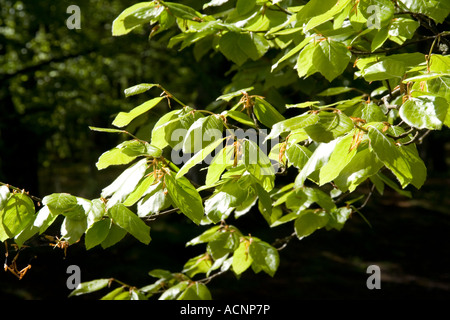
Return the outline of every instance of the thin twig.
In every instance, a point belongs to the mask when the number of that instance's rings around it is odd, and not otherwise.
[[[6,183],[0,182],[0,185],[3,185],[9,188],[22,193],[25,194],[33,200],[37,202],[41,202],[43,200],[35,196],[28,194],[30,193],[24,190],[26,189],[22,189],[12,186],[11,185]]]
[[[276,250],[280,251],[284,249],[292,239],[296,237],[296,232],[293,232],[292,234],[288,236],[281,239],[279,239],[275,240],[273,244],[271,245],[275,246],[281,244],[281,246]]]
[[[365,207],[368,203],[375,189],[375,184],[373,184],[369,192],[369,193],[366,198],[362,205],[356,209],[358,211]]]

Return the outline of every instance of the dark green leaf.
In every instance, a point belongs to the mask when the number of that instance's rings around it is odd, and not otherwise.
[[[111,207],[108,211],[108,215],[110,216],[114,223],[128,232],[141,242],[147,244],[151,241],[150,232],[150,227],[145,224],[139,217],[122,204],[118,203]]]
[[[204,210],[201,197],[198,192],[186,177],[181,177],[177,180],[172,172],[169,174],[165,174],[164,177],[165,184],[169,193],[174,203],[180,210],[184,214],[195,223],[199,224],[202,219],[204,215]]]
[[[351,58],[351,54],[345,45],[339,42],[333,41],[324,40],[319,43],[314,51],[313,58],[313,64],[322,75],[330,82],[338,76],[343,73],[349,63]]]
[[[139,116],[147,112],[153,108],[161,101],[165,98],[163,97],[159,97],[155,98],[145,102],[137,107],[136,107],[129,112],[121,112],[117,115],[112,124],[115,126],[119,127],[123,127],[127,125],[133,120]]]
[[[441,97],[426,95],[415,98],[410,98],[401,106],[399,114],[403,121],[404,121],[409,125],[416,128],[421,129],[439,130],[441,129],[447,115],[449,106],[447,100]]]
[[[322,211],[316,212],[312,209],[303,211],[300,215],[296,220],[294,225],[296,234],[299,239],[303,239],[305,237],[311,235],[315,231],[322,228],[327,224],[329,220],[329,216],[326,212]]]
[[[160,86],[158,84],[154,84],[142,83],[126,89],[125,90],[124,92],[126,97],[129,97],[135,95],[140,94],[147,91],[156,86]]]
[[[69,244],[72,244],[78,241],[85,232],[87,228],[87,220],[85,216],[83,219],[74,219],[67,217],[65,217],[61,226],[61,236],[64,240],[69,242]]]
[[[105,249],[112,246],[121,240],[127,235],[127,231],[124,229],[113,223],[112,223],[108,234],[104,241],[102,241],[101,245],[103,249]]]
[[[353,122],[349,117],[342,113],[338,112],[330,113],[332,112],[322,112],[318,113],[319,119],[317,123],[304,128],[305,132],[310,136],[310,138],[317,142],[323,142],[327,143],[348,132],[354,128]]]
[[[69,294],[69,297],[76,296],[77,296],[98,291],[108,286],[110,279],[97,279],[99,280],[95,280],[81,283],[78,287]]]
[[[134,5],[126,9],[113,21],[112,32],[113,36],[119,36],[124,35],[130,32],[137,27],[143,24],[147,23],[151,20],[157,17],[161,12],[163,8],[160,8],[152,2],[142,2]]]
[[[212,300],[211,294],[209,290],[205,284],[198,282],[196,282],[187,287],[187,289],[176,299],[179,300]]]
[[[253,261],[252,257],[250,255],[249,251],[250,241],[247,239],[243,240],[245,241],[241,241],[239,246],[234,252],[232,262],[232,267],[234,272],[238,275],[242,273],[250,267]]]
[[[112,197],[108,200],[107,207],[109,208],[116,204],[125,200],[127,196],[133,192],[140,181],[145,174],[147,167],[147,159],[143,159],[128,168],[108,186],[102,190],[102,194],[101,194],[103,198]]]
[[[253,238],[249,248],[249,253],[252,259],[253,259],[252,266],[256,271],[261,270],[273,277],[278,268],[280,261],[278,251],[272,246],[265,242],[255,238]]]
[[[377,129],[373,127],[369,127],[369,133],[370,145],[373,151],[376,155],[395,175],[403,188],[411,182],[415,173],[412,170],[411,165],[408,161],[402,154],[400,150],[401,147],[395,145],[392,139],[389,138]]]
[[[286,119],[281,115],[277,109],[276,109],[269,103],[265,100],[259,97],[255,97],[255,103],[254,101],[253,111],[256,116],[258,120],[266,126],[270,128],[276,123]]]
[[[88,250],[100,244],[105,240],[109,233],[111,223],[110,219],[105,219],[96,222],[86,231],[85,240],[85,245],[87,250]]]

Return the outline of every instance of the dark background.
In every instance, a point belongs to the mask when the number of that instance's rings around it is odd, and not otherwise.
[[[94,1],[16,1],[0,0],[0,181],[25,189],[40,197],[56,192],[65,192],[92,199],[117,176],[121,168],[111,168],[98,172],[94,164],[100,155],[120,142],[124,137],[89,131],[88,126],[109,127],[115,113],[126,110],[159,93],[151,90],[147,96],[124,99],[123,90],[141,82],[159,83],[188,105],[205,107],[222,93],[222,88],[233,79],[227,72],[231,66],[219,55],[212,55],[198,63],[189,49],[179,52],[167,49],[165,42],[148,41],[148,30],[139,30],[124,37],[112,38],[111,23],[120,12],[137,1],[132,0]],[[433,132],[419,148],[429,170],[428,181],[419,192],[412,189],[414,200],[403,197],[388,189],[383,196],[374,194],[363,213],[371,226],[355,213],[342,231],[319,231],[301,241],[294,239],[280,252],[281,264],[274,278],[262,273],[245,272],[238,281],[231,272],[214,279],[209,286],[214,299],[450,299],[449,185],[449,133],[447,128],[444,132]],[[181,216],[169,215],[152,224],[152,243],[146,247],[131,237],[107,250],[96,248],[86,251],[82,242],[69,247],[66,257],[61,249],[50,247],[38,238],[32,240],[35,246],[23,249],[17,261],[19,268],[33,265],[21,281],[8,272],[0,271],[0,299],[64,300],[70,292],[66,287],[67,267],[73,264],[80,266],[83,281],[113,277],[137,287],[149,284],[156,280],[147,275],[148,271],[158,268],[180,272],[187,259],[204,252],[203,246],[185,248],[184,244],[199,234],[199,230]],[[292,225],[288,224],[269,230],[260,214],[254,211],[233,222],[242,230],[270,243],[292,233]],[[315,88],[308,82],[298,81],[276,91],[265,92],[274,103],[306,100],[331,85],[319,77],[315,77]],[[79,5],[82,13],[81,30],[68,30],[65,24],[67,17],[66,8],[72,4]],[[373,263],[381,268],[381,290],[367,290],[367,267]],[[157,110],[141,123],[136,123],[136,133],[146,139],[161,110]],[[103,291],[98,295],[89,295],[70,299],[93,299],[107,292]],[[53,234],[58,232],[57,224],[45,233]],[[1,246],[0,257],[4,257],[5,249]],[[362,186],[361,192],[367,192],[367,186]]]

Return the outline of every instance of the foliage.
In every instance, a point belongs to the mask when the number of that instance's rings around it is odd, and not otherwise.
[[[354,212],[359,213],[375,190],[382,195],[386,185],[408,195],[408,186],[420,189],[427,177],[427,169],[415,146],[430,132],[450,126],[450,57],[445,54],[448,49],[448,31],[441,31],[448,23],[449,5],[445,2],[371,0],[283,1],[211,1],[202,6],[196,3],[191,5],[157,0],[138,3],[124,10],[112,23],[113,36],[122,36],[149,25],[151,41],[167,42],[169,48],[192,49],[199,64],[213,55],[222,55],[231,62],[230,73],[234,76],[218,98],[203,108],[188,106],[159,84],[141,83],[125,90],[126,97],[154,93],[158,95],[130,110],[118,113],[112,123],[116,128],[90,128],[95,131],[127,135],[131,138],[101,155],[97,163],[98,170],[117,165],[128,165],[115,181],[105,188],[98,199],[90,200],[63,193],[47,195],[36,208],[31,198],[7,185],[0,188],[0,240],[13,239],[19,247],[36,234],[41,234],[60,216],[65,217],[61,226],[61,240],[72,246],[83,237],[87,250],[97,246],[107,248],[117,243],[128,233],[144,244],[151,243],[150,228],[160,216],[178,212],[205,230],[186,245],[205,245],[205,253],[188,260],[181,271],[153,270],[148,274],[159,280],[139,289],[114,279],[100,279],[81,284],[71,295],[78,295],[105,289],[114,281],[120,285],[102,298],[111,299],[211,299],[207,284],[216,276],[231,271],[238,277],[249,269],[274,276],[280,263],[280,249],[228,223],[233,215],[237,219],[257,208],[270,229],[291,222],[294,233],[285,239],[286,244],[293,236],[302,239],[321,229],[340,231]],[[164,103],[172,108],[153,123],[150,139],[146,140],[133,135],[134,125],[152,109]],[[362,199],[355,191],[364,183],[370,183],[371,191]],[[410,46],[418,43],[426,50],[407,50]]]

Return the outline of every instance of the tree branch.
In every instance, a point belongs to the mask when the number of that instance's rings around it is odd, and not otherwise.
[[[75,58],[87,55],[97,50],[95,48],[91,48],[83,51],[76,53],[65,55],[48,60],[42,61],[34,65],[27,66],[22,69],[16,71],[12,73],[5,74],[1,74],[0,83],[5,82],[19,75],[33,72],[38,70],[52,63],[57,63],[62,62],[66,60]]]

